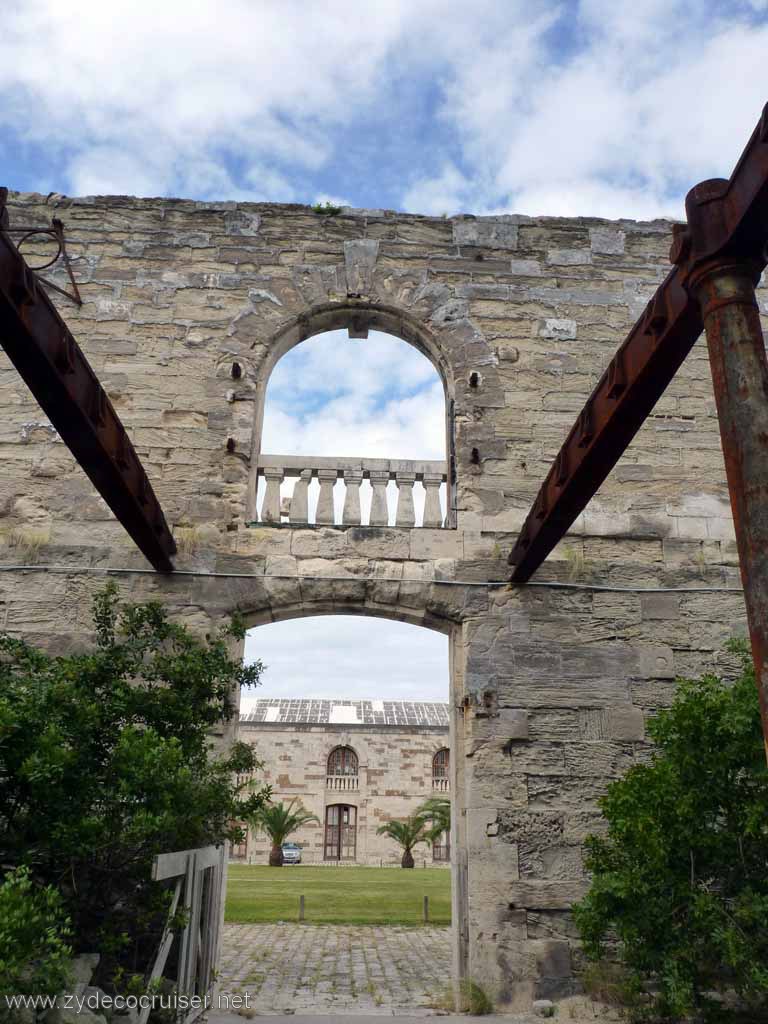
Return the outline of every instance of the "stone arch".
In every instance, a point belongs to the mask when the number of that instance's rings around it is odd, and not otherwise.
[[[339,329],[349,329],[362,336],[370,330],[377,330],[397,337],[410,344],[431,361],[441,379],[447,399],[454,395],[454,383],[447,349],[442,343],[440,334],[423,321],[401,308],[376,302],[350,300],[345,302],[331,302],[316,305],[302,312],[274,333],[258,366],[259,377],[264,387],[276,363],[292,348],[315,335]]]
[[[319,575],[308,577],[285,575],[255,579],[230,581],[227,597],[220,607],[222,614],[238,613],[247,629],[274,622],[316,615],[346,615],[375,617],[400,621],[439,632],[463,644],[463,624],[487,603],[487,595],[468,585],[432,579],[400,577],[377,574],[372,568],[371,575]],[[210,588],[204,585],[200,589],[201,594],[207,594]]]
[[[369,330],[377,330],[406,342],[427,358],[434,368],[442,384],[445,404],[445,446],[446,460],[451,462],[455,446],[455,383],[448,350],[439,333],[426,323],[400,308],[380,303],[357,300],[331,302],[319,304],[301,312],[273,334],[265,347],[253,340],[251,348],[257,356],[252,366],[255,382],[255,403],[251,444],[251,468],[249,476],[247,519],[255,520],[255,510],[258,457],[260,453],[267,393],[272,373],[280,360],[293,348],[312,337],[339,329],[348,329],[352,336],[366,337]]]

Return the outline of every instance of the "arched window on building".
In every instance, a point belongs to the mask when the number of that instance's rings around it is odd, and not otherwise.
[[[432,761],[432,789],[439,792],[448,792],[450,787],[449,777],[450,757],[450,753],[448,748],[442,748],[434,754]]]
[[[331,752],[328,758],[326,788],[341,790],[358,790],[358,756],[350,746],[337,746]]]

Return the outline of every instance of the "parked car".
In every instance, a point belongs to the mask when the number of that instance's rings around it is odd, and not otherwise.
[[[301,848],[298,844],[289,842],[282,844],[283,861],[284,865],[293,864],[300,864],[302,859],[301,854]]]

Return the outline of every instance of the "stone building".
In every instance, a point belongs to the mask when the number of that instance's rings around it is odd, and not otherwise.
[[[319,824],[309,823],[289,838],[302,846],[302,863],[399,865],[403,850],[388,837],[377,835],[377,828],[387,820],[408,818],[427,798],[450,795],[448,732],[449,724],[448,705],[433,702],[258,699],[240,719],[240,738],[253,746],[264,767],[257,777],[272,786],[272,800],[287,803],[295,799],[318,817]],[[233,859],[266,864],[271,844],[263,832],[249,831],[246,842],[232,850]],[[413,851],[417,866],[441,866],[449,863],[449,840],[446,835],[430,847],[422,843]]]
[[[52,293],[131,436],[181,548],[175,575],[152,573],[45,419],[14,369],[1,359],[0,620],[4,629],[59,652],[91,637],[90,599],[112,567],[125,598],[161,600],[179,621],[199,631],[212,629],[237,609],[248,626],[325,612],[385,616],[441,631],[449,637],[454,971],[481,983],[499,1006],[529,1006],[531,998],[571,992],[580,954],[568,908],[585,892],[582,839],[601,824],[596,802],[611,778],[647,754],[645,719],[672,697],[675,675],[733,668],[723,641],[744,627],[744,607],[705,344],[700,341],[594,501],[528,586],[509,587],[507,557],[541,481],[596,380],[668,269],[671,223],[510,216],[435,218],[351,208],[326,216],[307,207],[105,197],[11,194],[10,215],[16,225],[48,224],[53,213],[63,220],[83,300],[81,308]],[[445,391],[446,462],[433,464],[295,459],[295,452],[262,452],[261,427],[265,386],[279,357],[304,339],[336,327],[361,339],[373,327],[398,336],[430,357]],[[362,479],[374,488],[394,479],[402,499],[396,521],[359,521],[355,497]],[[311,483],[325,490],[315,522],[307,522],[303,496]],[[409,499],[417,482],[427,490],[425,518],[416,526]],[[328,492],[333,485],[350,494],[342,522],[335,521]],[[279,486],[293,473],[298,490],[283,515]],[[259,478],[266,479],[265,507],[255,500]],[[441,487],[448,493],[445,514],[433,497]]]

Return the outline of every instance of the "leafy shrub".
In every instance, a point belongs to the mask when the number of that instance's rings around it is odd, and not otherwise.
[[[69,922],[65,915],[61,895],[52,887],[35,885],[27,867],[19,867],[8,874],[0,885],[0,997],[19,995],[55,995],[62,991],[69,979],[71,949],[67,943],[70,933]],[[0,1020],[14,1019],[12,1013],[0,998]]]
[[[315,213],[322,216],[334,216],[341,213],[342,207],[326,201],[325,203],[317,203],[312,208]]]
[[[96,645],[82,653],[53,658],[18,639],[0,636],[0,864],[29,866],[34,876],[58,888],[71,921],[75,952],[101,952],[100,982],[121,972],[142,973],[153,956],[169,899],[168,890],[150,881],[152,859],[157,853],[241,840],[242,830],[233,824],[257,812],[269,790],[246,793],[234,781],[237,775],[249,775],[259,766],[246,743],[216,752],[208,730],[234,715],[236,687],[257,684],[262,665],[244,666],[229,655],[228,641],[243,633],[236,624],[213,636],[198,638],[170,620],[159,603],[119,606],[113,585],[99,594],[94,603]]]
[[[727,1020],[730,1002],[745,1008],[750,1021],[768,1020],[768,780],[754,673],[744,644],[733,644],[743,660],[743,674],[732,687],[713,676],[679,681],[675,702],[648,726],[657,747],[650,763],[632,767],[622,779],[612,784],[601,804],[608,826],[607,835],[590,837],[587,842],[587,868],[594,874],[590,890],[575,912],[587,955],[596,961],[613,950],[626,969],[626,990],[639,994],[643,1009],[634,1015],[676,1020],[696,1013],[704,1020]]]

